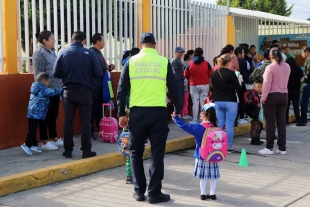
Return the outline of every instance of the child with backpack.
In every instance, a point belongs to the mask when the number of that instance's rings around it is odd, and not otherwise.
[[[262,126],[263,118],[263,112],[261,100],[260,95],[261,97],[262,87],[262,82],[260,81],[255,81],[253,90],[245,92],[244,95],[244,101],[246,114],[252,119],[251,124],[250,137],[251,135],[251,145],[260,145],[264,143],[264,142],[260,140],[261,126]]]
[[[181,119],[181,118],[174,114],[172,116],[176,124],[182,129],[190,134],[194,135],[196,143],[196,149],[194,153],[195,160],[195,164],[193,174],[194,177],[200,179],[200,188],[201,192],[200,199],[204,200],[208,199],[215,200],[217,199],[216,194],[216,180],[220,178],[219,166],[217,162],[207,162],[202,158],[200,154],[200,150],[206,129],[207,130],[211,128],[217,127],[216,109],[215,111],[216,104],[211,103],[209,104],[205,104],[202,108],[201,114],[200,115],[202,120],[202,124],[196,123],[192,124],[188,124]],[[208,178],[210,181],[210,193],[206,195],[206,188]]]
[[[49,102],[49,97],[60,95],[62,93],[62,89],[56,89],[48,88],[50,80],[49,79],[49,75],[43,72],[36,75],[36,82],[32,83],[30,91],[31,94],[28,106],[28,110],[27,114],[29,131],[28,132],[25,143],[20,146],[28,155],[32,155],[32,151],[38,152],[42,152],[40,148],[38,147],[38,143],[36,139],[36,134],[38,126],[39,126],[41,136],[45,135],[47,129],[45,120],[48,108]]]

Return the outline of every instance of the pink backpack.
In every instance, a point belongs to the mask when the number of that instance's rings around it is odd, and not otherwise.
[[[228,150],[227,141],[227,134],[221,129],[217,127],[212,127],[212,125],[208,123],[202,123],[202,124],[206,129],[203,135],[203,137],[200,149],[200,156],[207,162],[220,162],[224,160],[227,155],[227,148]]]
[[[118,137],[118,123],[116,119],[111,115],[111,104],[102,104],[103,108],[103,113],[104,111],[104,106],[109,106],[110,110],[110,117],[103,117],[100,122],[99,127],[99,132],[102,142],[107,142],[114,143],[117,141]]]

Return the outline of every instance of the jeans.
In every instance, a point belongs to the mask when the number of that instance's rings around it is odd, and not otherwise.
[[[195,122],[197,122],[197,118],[199,117],[199,113],[200,109],[204,105],[204,102],[208,96],[209,89],[209,85],[198,85],[194,86],[190,86],[190,94],[192,99],[193,107],[192,106],[193,120]],[[200,108],[199,107],[200,104]]]
[[[164,156],[167,138],[169,129],[167,123],[166,118],[166,114],[163,116],[152,117],[147,114],[138,116],[137,118],[132,110],[130,116],[129,129],[131,133],[130,141],[131,143],[130,150],[131,154],[130,155],[132,172],[132,176],[134,185],[134,189],[137,194],[142,195],[146,192],[146,180],[143,162],[143,155],[145,147],[145,140],[149,138],[151,146],[151,151],[152,155],[149,170],[150,179],[148,189],[148,196],[158,196],[161,192],[162,186],[162,182],[164,175]]]
[[[50,99],[48,110],[46,117],[46,123],[48,131],[49,138],[51,138],[52,139],[57,137],[57,127],[56,122],[58,115],[59,108],[60,96],[54,96],[49,98],[49,101]],[[42,139],[42,137],[41,136],[41,140],[48,140],[48,138],[46,134],[46,139]],[[41,128],[41,125],[40,126]]]
[[[102,90],[94,89],[92,93],[93,103],[92,110],[91,119],[90,123],[92,127],[91,130],[92,134],[95,131],[93,125],[95,120],[95,126],[96,126],[99,131],[99,124],[103,115],[102,102],[103,102],[102,97]]]
[[[310,84],[306,83],[303,86],[302,94],[300,102],[301,110],[301,121],[303,122],[307,122],[307,113],[308,109],[310,94]]]
[[[265,119],[266,121],[266,148],[269,149],[273,149],[274,143],[275,124],[277,125],[278,133],[278,138],[277,143],[279,147],[279,150],[284,151],[286,151],[286,110],[288,102],[288,94],[286,93],[270,93],[267,99],[263,105]]]
[[[28,121],[28,126],[29,130],[26,139],[25,144],[27,147],[38,146],[38,143],[36,139],[36,133],[39,125],[40,131],[40,137],[42,140],[46,140],[48,139],[47,134],[47,129],[46,122],[45,120],[33,119],[29,118]]]
[[[226,127],[226,131],[228,138],[228,147],[231,148],[232,148],[233,144],[234,130],[234,122],[237,114],[238,108],[238,103],[236,102],[229,102],[219,101],[214,103],[217,105],[216,114],[218,122],[218,126],[222,129],[224,129],[224,124]]]
[[[294,113],[296,120],[297,123],[301,121],[300,116],[299,106],[300,96],[300,91],[293,91],[288,93],[288,103],[286,113],[286,122],[289,122],[289,111],[291,102],[292,102],[294,111]]]
[[[90,89],[82,88],[69,88],[64,90],[63,98],[64,111],[65,115],[64,126],[64,149],[67,151],[73,151],[74,144],[73,139],[73,125],[76,109],[79,108],[81,127],[81,151],[90,151],[92,146],[91,141],[91,124],[90,124],[92,108],[92,92]]]

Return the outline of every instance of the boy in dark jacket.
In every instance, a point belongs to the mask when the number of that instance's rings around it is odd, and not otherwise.
[[[41,149],[38,148],[38,144],[36,138],[36,132],[39,125],[40,127],[40,134],[47,134],[42,131],[46,130],[45,121],[49,103],[49,97],[60,95],[62,93],[62,89],[56,89],[48,88],[49,84],[49,75],[46,73],[39,73],[36,78],[36,82],[33,83],[31,87],[30,92],[31,93],[29,102],[27,115],[29,131],[26,138],[26,141],[21,147],[27,154],[32,155],[32,151],[41,152]]]
[[[260,96],[261,95],[262,87],[262,82],[255,81],[254,85],[254,89],[250,91],[245,92],[244,97],[244,99],[246,114],[252,119],[251,124],[250,135],[252,140],[251,141],[251,145],[260,145],[264,143],[265,142],[260,141],[261,123],[262,125],[263,114]]]

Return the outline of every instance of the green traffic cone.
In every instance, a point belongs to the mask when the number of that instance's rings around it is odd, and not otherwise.
[[[239,166],[242,167],[248,167],[249,165],[247,156],[246,151],[247,150],[243,148],[241,154],[239,162]]]

